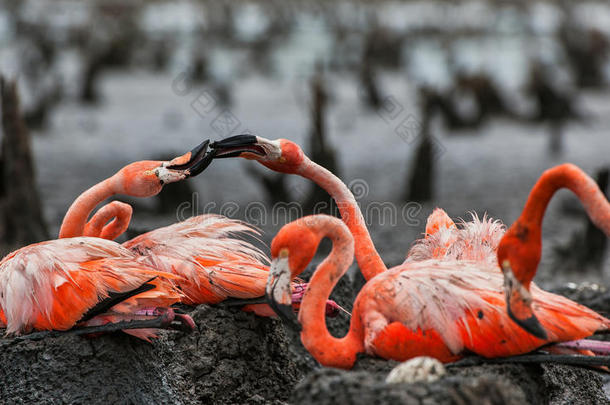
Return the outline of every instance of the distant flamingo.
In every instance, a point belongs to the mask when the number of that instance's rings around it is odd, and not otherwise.
[[[255,160],[272,170],[283,173],[299,175],[312,181],[328,192],[335,201],[343,220],[354,236],[356,247],[355,256],[364,277],[368,280],[380,273],[387,270],[372,241],[359,207],[353,195],[346,185],[330,171],[310,160],[298,145],[286,139],[270,140],[252,135],[237,135],[210,144],[211,149],[208,153],[211,158],[220,158],[241,157],[246,159]]]
[[[298,318],[302,326],[301,338],[304,345],[322,365],[351,369],[359,352],[401,361],[417,356],[430,356],[445,362],[452,362],[471,352],[488,358],[509,356],[526,353],[551,343],[585,338],[596,332],[610,330],[610,320],[566,298],[546,292],[532,285],[532,297],[542,324],[548,332],[548,339],[538,339],[519,327],[507,315],[503,289],[503,276],[494,261],[495,249],[502,233],[500,224],[489,220],[479,221],[475,218],[471,225],[459,230],[446,221],[440,224],[434,219],[429,229],[436,229],[436,243],[423,242],[405,263],[380,274],[367,282],[356,298],[348,334],[342,338],[335,338],[327,330],[324,315],[324,303],[333,288],[352,262],[354,253],[354,240],[345,224],[335,217],[317,215],[302,218],[283,227],[274,239],[271,246],[272,262],[267,292],[270,303],[284,319],[293,320],[294,315],[290,309],[290,279],[300,274],[314,257],[320,240],[326,236],[334,243],[331,253],[316,269],[303,299]],[[450,242],[440,234],[444,230],[453,234],[454,240]],[[476,244],[467,249],[460,248],[462,242]],[[460,251],[475,257],[458,257]],[[473,238],[473,232],[478,234],[479,238]],[[442,212],[436,215],[442,219]]]
[[[237,237],[246,234],[258,234],[255,229],[242,222],[216,215],[200,215],[181,222],[146,233],[124,243],[123,246],[143,256],[147,264],[159,270],[180,276],[176,282],[184,294],[182,301],[191,305],[204,303],[215,304],[230,298],[242,300],[253,300],[254,304],[247,305],[242,309],[254,312],[261,316],[275,316],[273,312],[264,301],[265,284],[268,276],[268,260],[258,248]],[[102,207],[87,221],[88,217],[98,204],[117,193],[137,197],[150,197],[159,193],[164,184],[180,181],[201,173],[213,159],[206,155],[208,140],[191,151],[168,162],[154,161],[141,161],[129,164],[110,177],[87,190],[74,201],[64,218],[59,234],[60,238],[85,235],[111,239],[116,238],[128,228],[132,210],[128,204],[114,201]],[[304,285],[295,282],[294,306],[298,309]],[[328,314],[332,316],[338,314],[339,306],[329,300]]]
[[[593,223],[610,237],[610,204],[594,180],[576,166],[571,164],[563,164],[545,171],[534,186],[520,216],[505,234],[498,248],[498,263],[501,267],[505,276],[507,308],[510,317],[527,331],[540,338],[546,338],[547,333],[536,317],[535,312],[539,313],[535,300],[533,302],[530,290],[531,282],[536,273],[541,254],[542,243],[541,238],[541,228],[544,214],[549,201],[557,190],[564,188],[571,190],[580,199]]]
[[[181,329],[192,330],[195,325],[189,315],[177,314],[169,306],[180,301],[181,295],[168,280],[178,277],[160,272],[138,261],[137,255],[114,242],[98,238],[78,237],[48,241],[24,247],[6,256],[0,263],[0,326],[6,327],[8,334],[28,333],[33,330],[67,330],[77,326],[86,331],[95,326],[104,326],[95,328],[97,332],[116,330],[113,326],[120,325],[125,332],[146,340],[156,336],[155,328],[175,328],[173,321],[179,321]]]

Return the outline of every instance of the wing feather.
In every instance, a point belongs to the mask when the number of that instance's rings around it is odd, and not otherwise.
[[[17,333],[36,329],[40,330],[51,329],[65,330],[74,326],[89,309],[113,292],[120,293],[136,288],[151,278],[151,274],[164,275],[158,271],[138,261],[139,257],[129,250],[114,242],[98,238],[78,237],[48,241],[24,247],[3,259],[0,263],[0,303],[6,323],[7,333]],[[165,278],[163,284],[165,291],[173,302],[178,301],[176,291],[172,292]],[[138,296],[131,298],[132,302],[137,302]]]
[[[548,341],[540,340],[526,332],[509,318],[507,314],[503,288],[503,277],[498,267],[475,261],[426,260],[426,261],[405,263],[377,277],[371,285],[363,288],[364,295],[376,291],[372,304],[375,311],[381,312],[388,325],[398,321],[412,332],[434,330],[453,354],[460,354],[466,349],[486,357],[506,356],[529,352],[548,343],[585,338],[607,327],[609,320],[593,311],[566,298],[542,290],[532,284],[533,305],[535,312],[548,333]],[[368,300],[363,300],[365,306]]]
[[[268,258],[251,243],[241,238],[248,235],[258,237],[259,231],[241,221],[234,220],[218,215],[208,214],[193,217],[181,222],[146,233],[124,243],[125,247],[142,255],[150,265],[160,270],[174,273],[184,278],[179,284],[187,298],[184,302],[193,304],[219,302],[229,297],[240,298],[250,298],[263,296],[268,273]]]

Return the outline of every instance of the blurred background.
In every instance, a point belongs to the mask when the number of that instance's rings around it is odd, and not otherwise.
[[[423,233],[426,217],[436,205],[445,208],[452,218],[489,215],[510,225],[518,216],[535,181],[546,168],[565,162],[578,164],[607,188],[610,159],[610,63],[610,5],[604,2],[550,1],[531,2],[481,1],[152,1],[0,0],[0,72],[2,76],[2,139],[0,195],[0,242],[2,252],[39,240],[55,237],[67,208],[81,192],[134,160],[167,159],[185,152],[202,141],[242,133],[294,140],[316,161],[335,172],[356,193],[383,259],[390,265],[400,264],[413,240]],[[129,236],[208,211],[248,220],[262,228],[267,244],[280,226],[297,216],[270,208],[286,201],[298,202],[304,214],[328,206],[328,196],[301,179],[273,174],[258,164],[237,159],[216,161],[199,177],[165,189],[158,198],[139,200],[119,197],[135,206]],[[584,280],[603,282],[610,276],[605,237],[590,226],[576,198],[563,191],[552,202],[544,224],[544,256],[538,280],[544,285]],[[265,215],[251,207],[265,207]]]

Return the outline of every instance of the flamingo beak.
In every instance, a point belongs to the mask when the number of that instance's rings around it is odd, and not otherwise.
[[[250,157],[266,157],[269,151],[267,150],[269,141],[259,137],[252,135],[243,134],[230,137],[212,143],[210,146],[213,150],[212,152],[214,156],[213,158],[223,158],[240,157],[244,153],[254,155]],[[247,155],[242,157],[249,157]]]
[[[539,339],[548,340],[548,335],[533,311],[532,306],[532,299],[531,294],[515,277],[509,261],[505,260],[502,264],[502,268],[505,283],[504,287],[506,298],[507,310],[510,318],[522,328]]]
[[[184,173],[186,177],[193,177],[199,174],[205,170],[213,160],[214,156],[212,153],[208,152],[209,140],[206,140],[185,154],[174,159],[168,163],[165,167],[167,169]]]
[[[278,257],[272,261],[270,269],[269,276],[266,286],[266,297],[270,306],[285,324],[297,331],[301,331],[301,326],[293,310],[292,301],[293,303],[293,295],[291,289],[291,270],[288,261],[288,257]]]

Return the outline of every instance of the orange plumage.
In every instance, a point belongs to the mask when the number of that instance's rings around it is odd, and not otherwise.
[[[527,353],[550,343],[577,340],[610,328],[610,320],[568,299],[542,290],[532,284],[533,305],[548,333],[547,339],[540,339],[531,335],[509,318],[504,297],[503,275],[495,260],[495,252],[504,231],[501,224],[488,219],[480,220],[476,217],[461,226],[442,226],[430,228],[433,232],[415,244],[405,263],[377,275],[367,282],[356,298],[349,333],[341,339],[334,338],[326,329],[321,304],[353,260],[354,244],[352,235],[341,221],[333,217],[319,215],[303,218],[283,227],[272,243],[272,273],[267,292],[273,300],[283,296],[273,292],[285,290],[283,274],[298,275],[312,258],[321,239],[328,236],[334,244],[331,254],[315,271],[302,303],[299,318],[303,328],[301,336],[304,345],[321,364],[350,369],[358,352],[402,361],[415,356],[432,356],[444,362],[454,361],[470,351],[485,357],[501,357]]]
[[[10,254],[0,262],[0,306],[2,310],[2,321],[8,333],[26,333],[32,330],[66,330],[75,326],[89,310],[113,293],[121,293],[133,290],[149,281],[155,285],[154,289],[140,293],[112,307],[111,312],[129,319],[137,309],[159,306],[168,306],[180,300],[181,295],[168,280],[177,277],[159,271],[138,261],[138,256],[114,242],[98,238],[79,237],[48,241],[24,247]]]
[[[252,244],[241,238],[247,234],[258,236],[258,231],[242,222],[217,215],[200,215],[172,225],[154,230],[124,243],[125,247],[138,254],[142,262],[160,271],[176,274],[180,277],[174,282],[184,295],[183,302],[187,304],[216,304],[228,298],[244,299],[263,298],[268,272],[268,258]],[[98,204],[117,193],[138,197],[147,197],[155,195],[161,190],[164,184],[181,181],[191,176],[190,170],[202,160],[205,142],[193,151],[167,162],[155,161],[142,161],[129,164],[112,176],[88,189],[73,202],[64,219],[60,231],[60,238],[80,236],[94,236],[113,240],[127,229],[132,213],[131,207],[124,203],[114,201],[102,207],[87,220]],[[262,316],[271,316],[275,313],[265,304],[245,305],[244,310],[254,312]],[[337,305],[329,301],[331,307]]]

